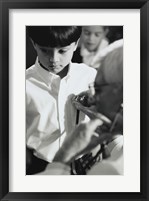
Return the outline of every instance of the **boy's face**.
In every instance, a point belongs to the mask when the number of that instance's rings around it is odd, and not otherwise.
[[[49,72],[56,74],[63,70],[71,61],[73,54],[73,53],[76,49],[77,45],[77,42],[74,42],[69,45],[64,47],[55,47],[55,48],[39,46],[39,45],[35,43],[34,46],[35,49],[37,53],[40,64],[44,66]]]
[[[86,26],[82,28],[82,38],[84,45],[88,50],[88,51],[92,52],[90,51],[96,51],[98,47],[101,42],[101,41],[106,35],[106,30],[103,30],[105,29],[101,26]]]

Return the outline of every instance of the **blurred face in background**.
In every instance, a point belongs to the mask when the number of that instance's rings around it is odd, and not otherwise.
[[[96,51],[101,42],[103,38],[105,38],[108,31],[106,27],[105,29],[103,26],[84,26],[82,29],[82,40],[85,47],[88,51],[93,52],[91,51]]]

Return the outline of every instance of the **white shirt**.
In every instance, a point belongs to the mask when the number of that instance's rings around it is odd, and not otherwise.
[[[109,44],[108,40],[104,38],[103,38],[99,46],[98,45],[98,49],[96,51],[90,52],[85,48],[84,44],[81,45],[81,49],[80,53],[83,59],[83,63],[84,63],[94,68],[99,68],[101,62],[99,56],[98,56],[98,59],[96,59],[94,58],[97,58],[96,54],[97,55],[103,54],[102,53],[102,52]],[[97,60],[98,64],[97,62],[95,66],[95,64],[96,60]]]
[[[71,104],[71,98],[79,93],[88,89],[88,84],[94,82],[96,74],[96,70],[85,65],[86,64],[82,64],[70,63],[69,70],[67,76],[62,79],[59,76],[47,71],[41,67],[37,60],[36,63],[26,71],[26,131],[27,133],[26,138],[27,142],[27,146],[34,149],[36,156],[49,162],[51,162],[55,154],[60,147],[64,139],[65,135],[70,133],[75,127],[76,123],[76,111],[75,107]],[[84,119],[84,113],[80,114],[80,121]]]
[[[108,45],[100,51],[98,51],[92,60],[92,63],[91,61],[90,66],[94,66],[94,68],[99,68],[100,66],[101,61],[105,58],[107,54],[120,47],[123,47],[123,39],[122,39],[115,41],[112,43]]]

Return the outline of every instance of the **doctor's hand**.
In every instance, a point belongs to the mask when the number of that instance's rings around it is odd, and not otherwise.
[[[111,123],[110,119],[106,117],[102,114],[98,112],[97,111],[96,106],[94,105],[90,105],[90,107],[88,103],[88,106],[84,106],[80,100],[79,102],[79,98],[73,97],[72,100],[72,102],[76,109],[82,112],[86,115],[92,120],[95,119],[99,119],[104,122],[104,123],[109,124]]]
[[[76,128],[70,135],[66,136],[66,137],[62,146],[55,156],[53,162],[59,162],[67,164],[69,164],[78,156],[82,154],[88,153],[88,152],[99,144],[103,142],[107,137],[112,136],[108,133],[107,135],[106,133],[102,134],[98,135],[100,134],[95,133],[96,128],[102,124],[102,122],[98,119],[93,119],[95,120],[91,120],[87,123],[83,123],[79,124]]]

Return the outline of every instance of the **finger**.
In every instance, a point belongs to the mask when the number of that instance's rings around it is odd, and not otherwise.
[[[112,137],[111,133],[103,133],[99,135],[96,139],[96,143],[100,144],[104,142],[106,142],[111,139],[112,139]]]
[[[110,124],[111,122],[112,121],[105,116],[100,113],[96,113],[97,118],[101,119],[104,123]]]
[[[87,125],[87,128],[88,132],[91,132],[93,136],[94,134],[94,132],[98,126],[101,126],[103,122],[99,119],[93,119],[95,120],[90,120]]]
[[[73,103],[77,109],[81,111],[86,114],[86,107],[84,106],[80,103],[76,101],[73,101]]]
[[[93,132],[93,136],[98,137],[99,137],[99,134],[95,132]]]

